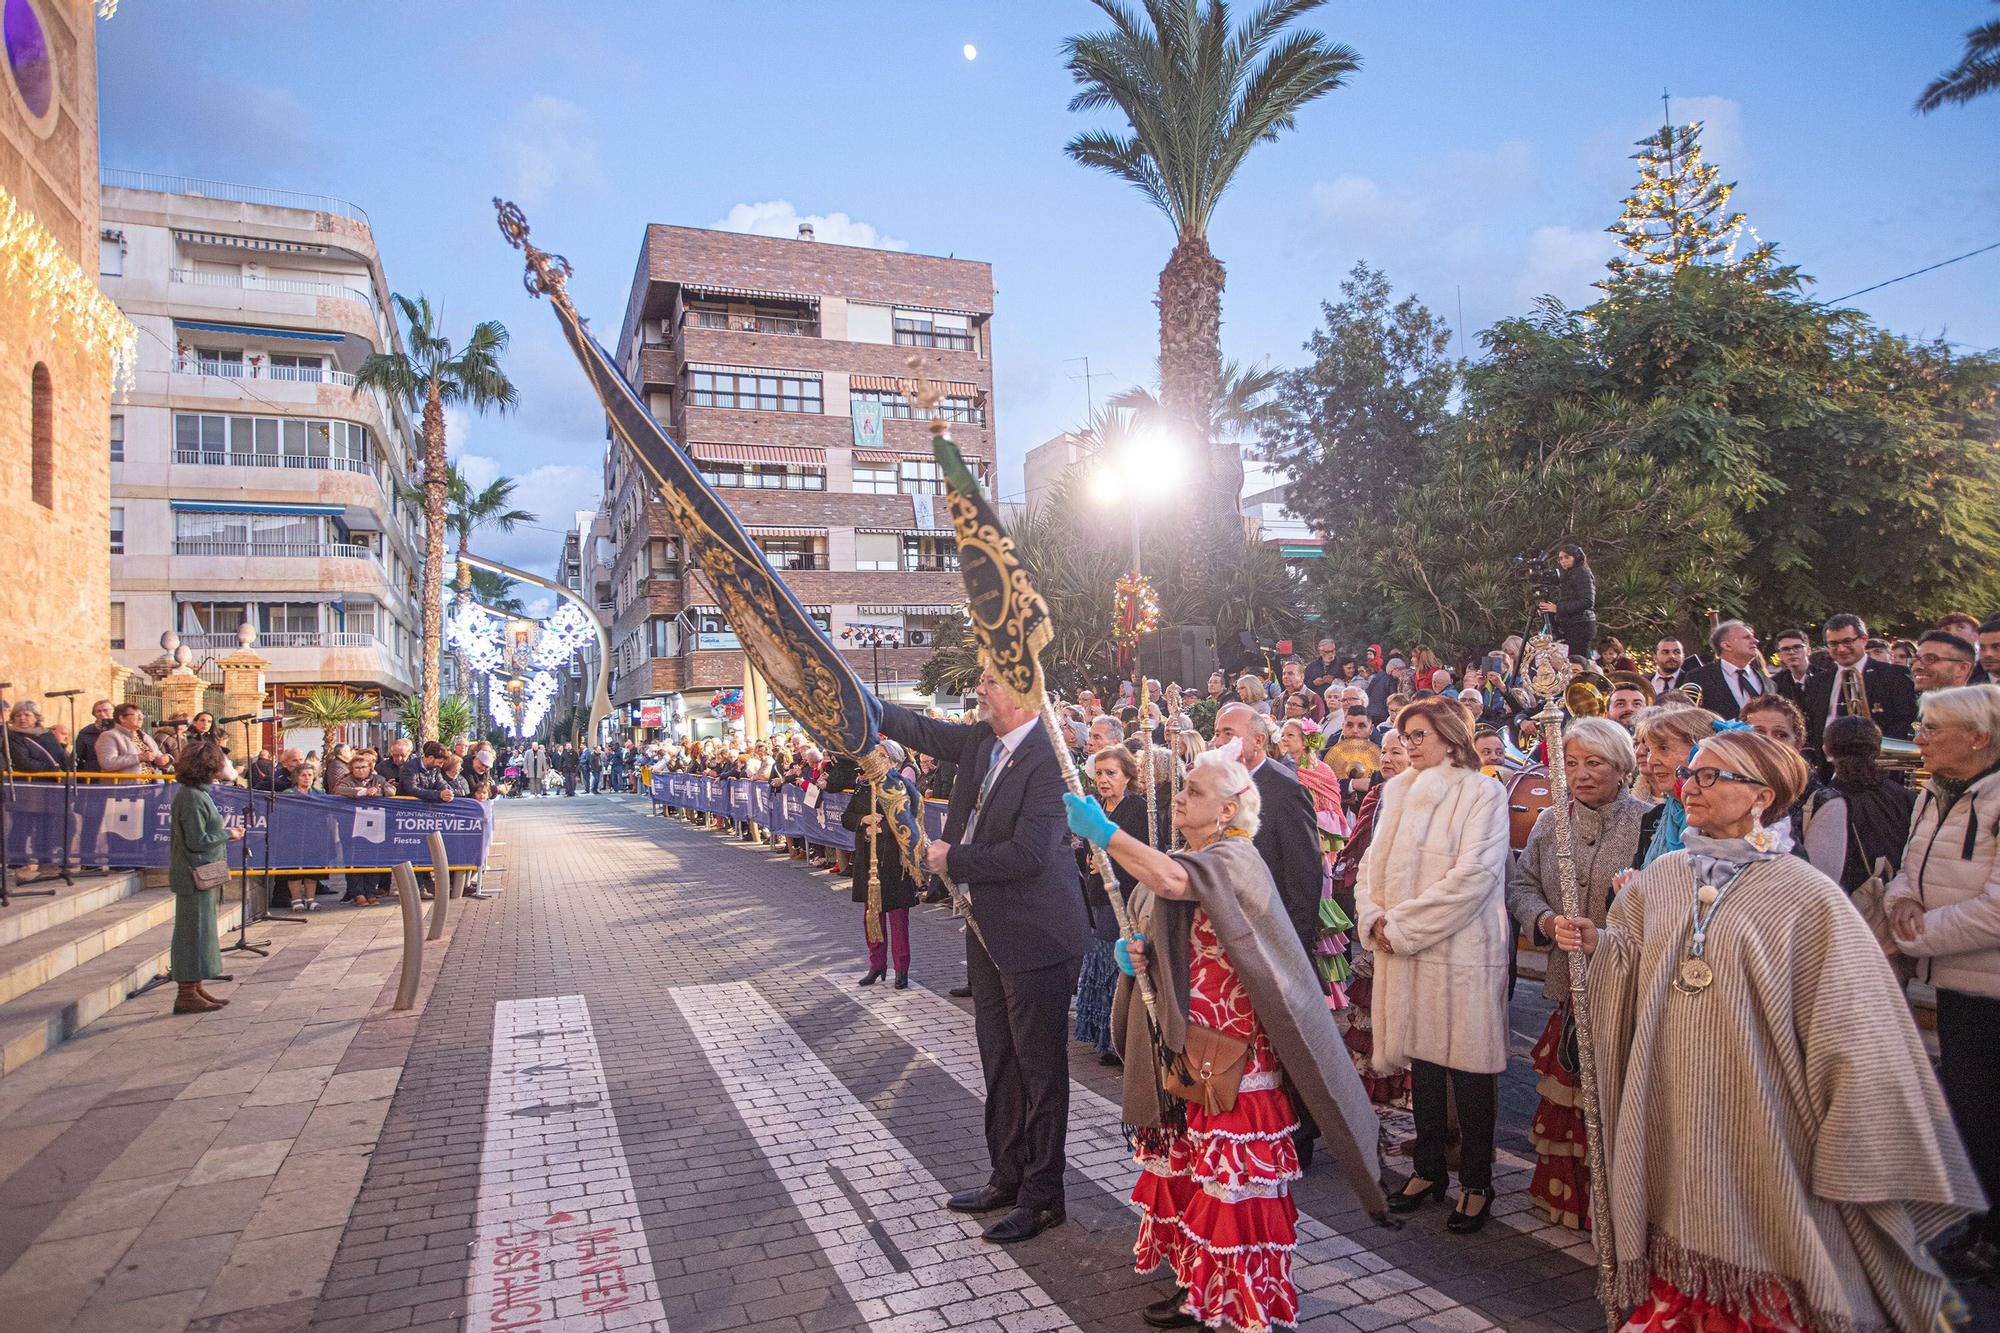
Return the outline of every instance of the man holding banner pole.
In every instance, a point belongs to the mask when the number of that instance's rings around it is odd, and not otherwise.
[[[960,889],[967,918],[967,972],[975,1007],[975,1028],[987,1093],[984,1120],[992,1172],[986,1184],[950,1198],[948,1208],[974,1214],[1010,1210],[984,1234],[1000,1245],[1025,1240],[1065,1219],[1063,1186],[1069,1099],[1068,1012],[1089,934],[1061,799],[1065,788],[1058,761],[1036,713],[1019,705],[987,669],[977,689],[982,726],[947,724],[882,701],[881,731],[895,741],[958,766],[942,835],[925,847],[926,868]]]

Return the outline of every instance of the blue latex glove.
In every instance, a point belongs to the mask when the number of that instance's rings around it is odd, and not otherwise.
[[[1070,831],[1099,848],[1107,847],[1109,842],[1117,831],[1117,826],[1096,800],[1071,793],[1065,793],[1063,799]]]
[[[1135,968],[1129,953],[1129,943],[1124,937],[1114,942],[1114,959],[1117,966],[1127,977],[1136,976]],[[1145,938],[1142,932],[1134,935],[1135,940],[1143,942]]]

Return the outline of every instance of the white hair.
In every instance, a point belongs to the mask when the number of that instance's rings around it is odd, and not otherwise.
[[[1261,798],[1249,772],[1237,757],[1238,745],[1233,741],[1222,747],[1206,751],[1197,757],[1190,769],[1190,777],[1195,772],[1204,772],[1213,776],[1227,799],[1237,803],[1237,813],[1227,826],[1253,836],[1259,827]]]
[[[1929,691],[1919,701],[1919,716],[1923,721],[1959,725],[1988,737],[1985,760],[1989,764],[2000,758],[2000,685],[1978,684]]]
[[[1599,758],[1611,766],[1622,776],[1629,776],[1636,770],[1636,758],[1632,738],[1625,728],[1603,717],[1592,716],[1571,721],[1563,729],[1565,744],[1574,743],[1584,752]]]

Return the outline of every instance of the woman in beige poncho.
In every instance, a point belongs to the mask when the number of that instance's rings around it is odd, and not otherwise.
[[[1911,1018],[1881,949],[1837,885],[1794,855],[1783,814],[1807,782],[1798,753],[1753,733],[1729,730],[1706,741],[1679,773],[1688,822],[1682,849],[1658,858],[1620,891],[1601,930],[1579,917],[1551,922],[1558,946],[1593,954],[1589,975],[1609,1180],[1596,1210],[1610,1223],[1616,1262],[1612,1297],[1633,1313],[1626,1329],[1662,1333],[1786,1330],[1839,1333],[1937,1329],[1955,1298],[1924,1243],[1981,1206],[1981,1195]]]

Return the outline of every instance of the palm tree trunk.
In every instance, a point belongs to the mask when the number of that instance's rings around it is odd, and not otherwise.
[[[442,639],[442,593],[446,527],[447,480],[446,428],[438,386],[433,380],[427,392],[423,416],[426,541],[421,589],[422,605],[422,666],[420,742],[436,739],[440,691],[440,662]]]
[[[1240,497],[1243,473],[1241,460],[1233,444],[1216,445],[1209,436],[1221,380],[1220,305],[1226,273],[1201,234],[1182,236],[1159,276],[1157,300],[1159,318],[1161,402],[1185,430],[1195,477],[1205,478],[1206,524],[1214,526],[1218,537],[1241,532]]]

